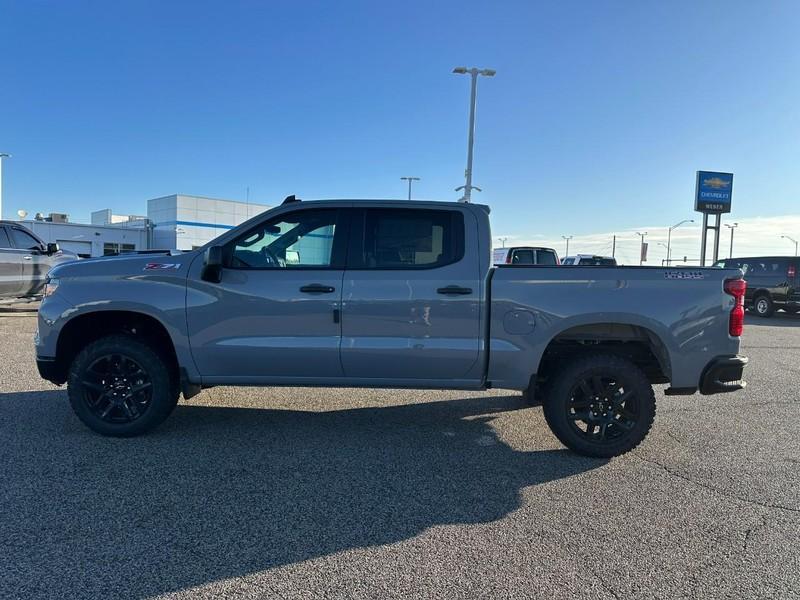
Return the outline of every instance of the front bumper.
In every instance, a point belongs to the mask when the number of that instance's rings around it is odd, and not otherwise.
[[[702,395],[731,392],[744,388],[747,384],[742,379],[744,368],[748,361],[747,357],[737,355],[735,356],[719,356],[712,360],[706,367],[701,377],[699,390]]]
[[[37,356],[36,360],[38,372],[42,378],[58,385],[65,383],[65,377],[62,369],[60,369],[55,358],[41,357]]]

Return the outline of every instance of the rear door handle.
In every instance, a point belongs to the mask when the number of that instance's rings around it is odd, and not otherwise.
[[[331,293],[335,291],[335,288],[331,286],[327,286],[319,284],[311,284],[300,287],[300,292],[305,293]]]
[[[26,260],[31,260],[33,256],[27,255],[23,257],[25,261]]]
[[[454,285],[443,287],[437,289],[437,293],[447,295],[467,295],[472,293],[472,288],[462,287]]]

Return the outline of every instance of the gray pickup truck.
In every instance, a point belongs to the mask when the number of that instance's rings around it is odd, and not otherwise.
[[[655,417],[654,384],[670,384],[667,394],[719,393],[741,389],[745,358],[738,355],[743,319],[744,282],[740,270],[492,265],[488,206],[461,203],[335,200],[302,202],[291,197],[280,206],[252,219],[197,250],[91,259],[59,266],[51,272],[40,311],[35,344],[40,375],[55,384],[68,383],[68,396],[75,413],[88,427],[104,435],[133,436],[154,428],[172,412],[181,392],[187,398],[210,386],[344,386],[481,390],[498,387],[522,391],[529,400],[540,397],[547,422],[562,444],[584,455],[610,457],[629,451],[644,439]]]

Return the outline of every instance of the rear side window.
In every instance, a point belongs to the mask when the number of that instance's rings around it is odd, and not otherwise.
[[[534,251],[529,249],[519,249],[514,251],[512,260],[512,264],[526,264],[530,265],[535,264],[534,255]]]
[[[555,253],[549,250],[537,250],[537,256],[536,263],[539,265],[558,265]]]
[[[573,265],[574,261],[574,259],[572,258],[567,258],[562,261],[563,266],[564,265]]]
[[[369,209],[364,212],[363,231],[361,242],[350,262],[355,268],[392,269],[432,268],[456,262],[462,258],[464,253],[464,229],[463,216],[460,211],[434,210]]]
[[[4,227],[0,227],[0,248],[10,248],[11,246],[9,238]]]
[[[38,240],[26,232],[16,228],[11,228],[10,232],[13,243],[16,248],[21,249],[32,250],[39,249],[41,246]]]

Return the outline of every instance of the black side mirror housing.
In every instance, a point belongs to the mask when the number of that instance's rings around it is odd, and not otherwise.
[[[201,273],[202,280],[214,283],[220,283],[222,278],[223,258],[223,246],[211,246],[205,250],[203,266]]]
[[[56,243],[51,242],[46,244],[46,254],[51,255],[58,253],[60,249],[58,244]]]

